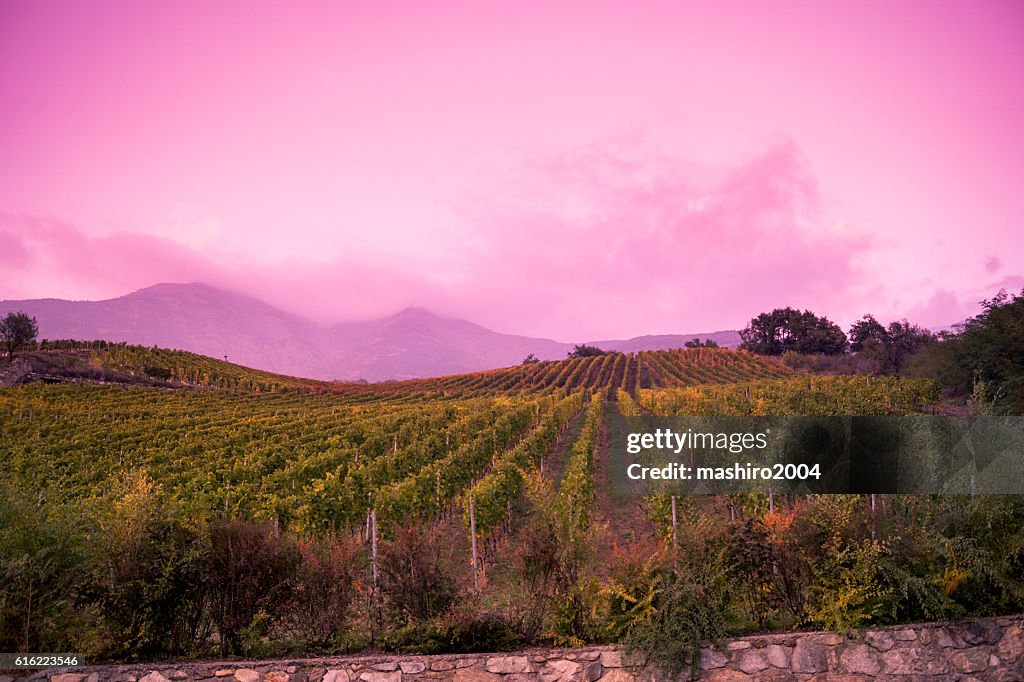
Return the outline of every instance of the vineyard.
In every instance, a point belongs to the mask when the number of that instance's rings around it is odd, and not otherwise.
[[[637,507],[614,501],[599,480],[607,415],[770,415],[913,414],[934,411],[939,392],[932,382],[868,376],[824,377],[797,374],[779,364],[744,352],[707,348],[575,358],[448,377],[374,384],[311,381],[261,372],[190,353],[103,343],[50,342],[33,353],[34,380],[0,389],[0,521],[0,548],[10,589],[0,587],[0,647],[69,647],[70,612],[93,614],[98,634],[81,646],[113,658],[151,655],[267,652],[259,642],[279,639],[322,651],[352,650],[378,640],[384,647],[459,648],[623,640],[663,588],[652,582],[666,566],[675,574],[735,559],[737,537],[750,544],[742,561],[767,561],[783,550],[779,534],[799,531],[812,552],[830,551],[838,587],[889,550],[876,543],[845,549],[814,530],[824,515],[856,534],[870,527],[871,543],[902,526],[899,514],[886,527],[865,525],[863,500],[819,503],[808,497],[767,501],[758,496],[680,502],[653,495]],[[722,606],[734,629],[854,622],[822,610],[831,595],[806,564],[791,558],[803,573],[795,577],[814,587],[794,602],[753,603],[747,598]],[[850,609],[875,619],[958,614],[953,591],[941,598],[926,584],[911,582],[930,599],[917,609],[881,617],[863,594],[846,595]],[[47,590],[47,582],[72,581],[72,602],[53,596],[47,607],[25,602],[17,586]],[[82,561],[58,571],[44,542],[79,542],[73,554]],[[154,594],[145,614],[121,598],[141,591]],[[461,628],[510,636],[467,644]],[[635,538],[632,548],[599,540],[613,521],[616,538]],[[923,570],[949,573],[945,558],[930,555]],[[934,507],[914,501],[910,519],[937,514]],[[459,589],[472,592],[470,613],[456,608]],[[160,617],[179,629],[169,635],[146,619]],[[656,545],[644,544],[643,531],[630,529],[657,528]],[[767,567],[727,578],[754,581]],[[894,515],[912,502],[882,501]],[[331,595],[333,607],[317,601],[319,593]],[[254,589],[244,606],[235,594]],[[776,589],[759,583],[762,597]],[[137,565],[149,551],[153,564]],[[957,549],[961,561],[974,550]]]

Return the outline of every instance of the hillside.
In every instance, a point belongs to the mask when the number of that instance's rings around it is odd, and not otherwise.
[[[606,355],[520,365],[490,371],[374,384],[328,383],[277,375],[182,351],[96,342],[48,345],[0,365],[0,372],[22,371],[20,383],[0,388],[0,555],[15,557],[0,588],[0,646],[77,648],[114,660],[237,655],[260,656],[357,650],[371,644],[391,650],[474,651],[557,643],[564,632],[578,641],[620,641],[632,611],[661,579],[699,586],[711,568],[723,584],[703,593],[698,607],[711,614],[730,613],[735,633],[836,623],[829,605],[844,597],[846,549],[822,538],[818,522],[842,530],[879,569],[858,577],[900,619],[1011,611],[1018,602],[995,603],[1001,586],[984,583],[950,596],[941,591],[945,542],[925,546],[902,524],[917,503],[891,496],[877,517],[865,496],[713,496],[683,500],[677,529],[664,494],[616,498],[609,488],[608,427],[617,415],[915,414],[932,405],[938,394],[932,382],[879,377],[810,377],[741,351],[707,348]],[[986,575],[1013,563],[975,526],[960,526],[949,542],[983,545]],[[1012,501],[993,508],[958,503],[953,511],[1016,528],[1020,514]],[[904,601],[885,580],[898,568],[926,593],[928,610]],[[846,622],[885,622],[874,604],[854,603]],[[819,565],[838,565],[839,579],[812,571]],[[907,546],[922,556],[907,566]]]
[[[499,333],[465,320],[441,317],[421,308],[409,308],[389,317],[323,327],[247,296],[200,284],[159,284],[117,298],[100,301],[70,301],[55,299],[0,301],[0,315],[19,309],[38,319],[41,339],[92,339],[180,349],[272,372],[324,380],[357,380],[378,381],[427,377],[486,370],[517,364],[530,353],[543,360],[563,359],[574,345],[554,340]],[[739,344],[736,332],[716,332],[712,334],[645,336],[632,339],[589,342],[604,349],[631,352],[677,348],[696,336],[713,338],[725,348]]]

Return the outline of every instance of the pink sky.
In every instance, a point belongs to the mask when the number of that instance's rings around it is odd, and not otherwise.
[[[323,322],[383,315],[414,303],[505,331],[572,339],[738,328],[759,311],[782,305],[808,307],[845,325],[866,312],[942,326],[977,312],[976,301],[1024,285],[1024,8],[1019,2],[857,2],[269,3],[3,2],[0,16],[0,298],[107,298],[162,281],[202,281],[242,291]]]

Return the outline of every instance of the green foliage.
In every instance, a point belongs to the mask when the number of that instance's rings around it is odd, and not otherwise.
[[[86,550],[78,530],[80,521],[72,515],[63,515],[49,505],[26,500],[21,492],[0,487],[0,650],[21,652],[70,650],[69,642],[79,643],[88,648],[88,631],[91,626],[87,614],[75,608],[83,586]]]
[[[891,322],[887,328],[870,315],[866,315],[850,328],[850,349],[873,362],[878,373],[901,374],[909,358],[919,352],[923,347],[936,342],[937,337],[929,331],[904,320]]]
[[[613,547],[613,556],[609,559],[610,569],[609,579],[602,586],[600,595],[602,599],[599,616],[602,638],[608,641],[621,641],[636,627],[650,620],[656,614],[656,603],[662,589],[662,575],[665,569],[665,557],[660,548],[647,545],[638,545],[628,549]]]
[[[718,348],[719,344],[712,339],[709,338],[703,341],[699,337],[686,341],[684,345],[687,348],[700,348],[704,347],[709,348]]]
[[[108,495],[93,501],[90,530],[87,534],[92,552],[88,564],[91,572],[87,584],[91,601],[100,608],[110,647],[104,654],[118,659],[133,660],[161,655],[180,654],[190,649],[202,627],[206,569],[209,553],[207,538],[183,522],[176,511],[167,502],[161,487],[140,470],[128,472],[114,485]]]
[[[995,298],[982,302],[983,312],[965,323],[960,334],[949,341],[951,353],[960,373],[955,379],[960,388],[966,392],[970,391],[975,380],[984,382],[986,396],[995,402],[1000,413],[1024,414],[1024,289],[1021,294],[1010,296],[1003,290]]]
[[[14,352],[34,342],[38,334],[38,325],[35,318],[29,316],[23,312],[10,312],[0,320],[0,343],[7,352],[9,359],[13,357]]]
[[[653,609],[648,612],[647,617],[634,624],[627,632],[623,640],[627,653],[642,657],[646,664],[664,672],[671,678],[677,678],[688,666],[694,677],[700,661],[701,647],[706,642],[715,642],[728,634],[724,616],[727,591],[723,579],[724,575],[719,565],[705,565],[678,574],[664,573],[658,586]]]
[[[597,347],[584,344],[576,344],[573,350],[568,353],[568,358],[580,358],[600,356],[605,355],[607,352]]]
[[[824,317],[818,317],[810,311],[801,311],[788,307],[757,315],[740,334],[742,341],[740,348],[762,355],[780,355],[785,352],[792,351],[799,353],[820,353],[828,355],[841,354],[847,347],[847,338],[839,327]]]

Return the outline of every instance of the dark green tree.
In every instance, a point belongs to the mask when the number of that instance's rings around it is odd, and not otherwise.
[[[715,341],[709,338],[703,341],[698,337],[685,342],[685,348],[700,348],[704,347],[711,348],[717,348],[720,346]]]
[[[584,344],[576,344],[573,350],[568,353],[569,358],[587,357],[598,356],[606,354],[607,352],[597,347]]]
[[[892,322],[886,328],[871,315],[865,315],[862,319],[853,324],[850,330],[850,350],[876,360],[880,372],[897,374],[902,371],[908,359],[927,345],[935,342],[937,337],[928,330],[912,324],[905,320]]]
[[[12,359],[15,351],[35,341],[38,334],[38,325],[34,317],[29,317],[25,312],[9,312],[0,322],[0,340],[8,354],[8,359]]]
[[[847,346],[846,336],[840,328],[825,317],[819,317],[810,311],[801,311],[788,307],[762,314],[752,319],[746,328],[740,332],[742,343],[739,347],[761,355],[780,355],[788,351],[806,354],[819,353],[829,355],[836,355],[844,352]]]
[[[965,322],[959,335],[946,342],[953,344],[949,349],[957,368],[956,381],[964,391],[970,392],[974,381],[984,382],[989,397],[999,409],[1015,414],[1024,414],[1024,289],[1020,294],[1011,296],[1002,290],[994,298],[982,302],[983,313]]]

